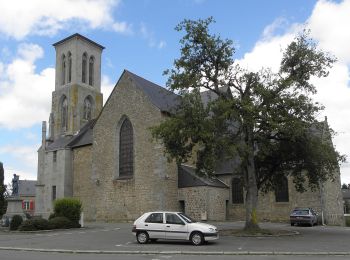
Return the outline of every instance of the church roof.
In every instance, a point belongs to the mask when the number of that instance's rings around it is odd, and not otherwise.
[[[189,187],[206,186],[216,187],[223,188],[229,188],[227,185],[220,180],[214,177],[210,178],[203,176],[198,176],[195,171],[196,169],[193,167],[185,165],[180,165],[178,171],[178,187],[181,188]]]
[[[51,143],[50,142],[46,148],[47,151],[53,151],[66,148],[68,143],[72,140],[72,136],[60,136]]]
[[[97,43],[82,35],[78,33],[76,33],[63,39],[53,44],[53,46],[56,46],[64,42],[76,37],[77,38],[83,39],[84,40],[102,49],[105,49],[105,47]]]
[[[127,70],[124,71],[142,91],[150,98],[151,102],[163,112],[171,112],[179,105],[180,101],[180,96],[179,96],[168,90],[158,85],[139,76]]]
[[[96,118],[92,120],[88,121],[79,131],[76,135],[74,135],[70,142],[66,145],[73,148],[74,148],[92,144],[93,140],[93,128],[95,121],[96,123]]]
[[[31,180],[19,180],[18,185],[18,192],[19,196],[35,196],[36,192],[36,186],[35,188],[36,182],[37,181]]]

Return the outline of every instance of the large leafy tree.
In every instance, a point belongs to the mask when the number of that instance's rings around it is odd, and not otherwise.
[[[328,69],[336,59],[318,50],[316,44],[304,33],[295,38],[285,50],[279,71],[275,73],[265,68],[256,73],[241,69],[233,60],[234,48],[231,40],[223,39],[217,35],[209,33],[209,26],[213,21],[212,17],[204,20],[185,20],[176,27],[176,31],[184,31],[184,37],[180,40],[181,48],[181,56],[174,61],[174,68],[164,72],[168,76],[167,87],[181,96],[181,103],[173,114],[152,130],[153,136],[163,142],[167,153],[170,159],[175,159],[178,164],[194,158],[198,174],[215,174],[215,168],[218,162],[224,160],[235,160],[239,165],[239,172],[245,186],[246,222],[245,229],[258,229],[257,208],[259,190],[264,191],[273,190],[287,174],[292,176],[297,190],[304,191],[306,182],[314,189],[324,181],[333,177],[332,173],[338,169],[339,161],[345,159],[333,149],[331,141],[331,131],[326,123],[318,123],[315,118],[323,107],[311,99],[311,95],[316,93],[316,88],[310,82],[310,77],[327,77]]]

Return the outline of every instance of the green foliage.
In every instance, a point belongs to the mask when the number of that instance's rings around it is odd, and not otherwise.
[[[17,230],[20,225],[22,224],[23,220],[22,216],[18,215],[14,215],[12,218],[11,222],[10,223],[10,227],[9,225],[10,230]]]
[[[63,198],[61,199],[57,199],[54,204],[54,215],[57,217],[65,217],[72,221],[73,223],[77,224],[79,221],[82,208],[82,204],[81,203],[78,199],[72,198]]]
[[[52,229],[52,225],[49,222],[49,221],[40,217],[33,217],[33,218],[26,220],[19,226],[19,230],[22,231],[27,231],[44,230],[50,230]]]
[[[77,227],[72,221],[65,217],[53,217],[55,218],[51,218],[49,221],[50,224],[53,229],[68,229],[72,228]]]

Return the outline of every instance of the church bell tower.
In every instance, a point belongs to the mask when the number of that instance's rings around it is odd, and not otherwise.
[[[49,124],[49,141],[53,141],[59,137],[73,135],[88,121],[97,117],[102,108],[103,99],[101,91],[101,55],[104,47],[85,37],[79,34],[75,34],[53,44],[56,51],[56,61],[55,90],[52,94],[52,105]]]

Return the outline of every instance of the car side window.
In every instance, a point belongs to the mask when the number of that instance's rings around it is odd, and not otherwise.
[[[184,225],[184,223],[176,214],[166,213],[166,223],[169,224],[175,224]]]
[[[146,219],[145,222],[148,223],[163,223],[163,213],[154,213],[150,214]]]

